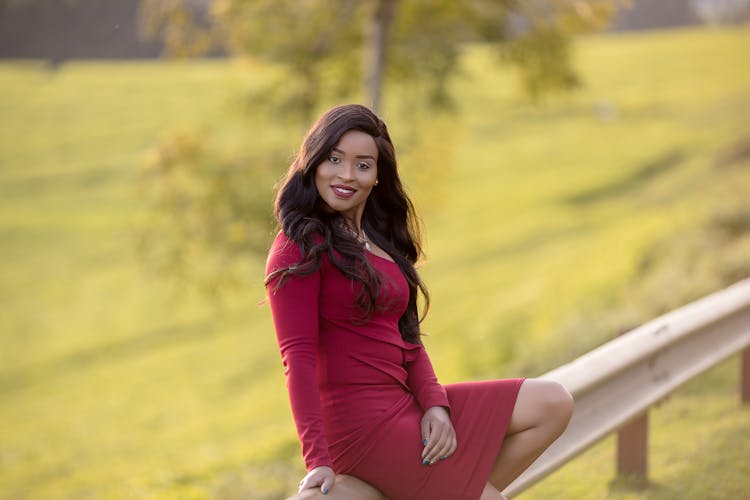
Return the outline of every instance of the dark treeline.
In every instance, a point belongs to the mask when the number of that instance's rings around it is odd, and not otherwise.
[[[144,41],[138,34],[138,0],[119,0],[115,2],[96,0],[79,0],[71,1],[49,0],[1,0],[0,5],[0,58],[13,58],[47,59],[53,61],[77,58],[155,58],[162,52],[162,44],[158,41]]]
[[[160,40],[145,40],[139,33],[138,9],[140,0],[119,0],[115,2],[104,2],[100,0],[0,0],[0,58],[20,58],[45,59],[57,62],[72,59],[152,58],[160,56],[164,49]],[[701,20],[696,13],[690,0],[634,0],[631,8],[620,11],[614,20],[612,30],[617,31],[661,28],[700,24]],[[200,9],[203,2],[195,1],[196,8]],[[211,55],[222,55],[216,52]]]

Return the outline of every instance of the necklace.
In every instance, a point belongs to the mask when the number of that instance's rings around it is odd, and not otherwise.
[[[362,231],[362,239],[357,238],[357,240],[361,242],[366,250],[370,252],[370,244],[366,234],[363,229]]]
[[[368,251],[370,251],[370,245],[369,240],[364,230],[361,230],[361,235],[357,232],[347,224],[343,224],[346,231],[350,233],[356,240],[359,243]]]

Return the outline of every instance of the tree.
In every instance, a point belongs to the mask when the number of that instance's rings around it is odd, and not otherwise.
[[[235,0],[212,0],[206,10],[197,9],[195,0],[143,0],[142,17],[147,34],[164,38],[168,54],[189,55],[207,51],[218,46],[237,55],[259,58],[284,68],[282,76],[261,92],[263,102],[274,102],[278,109],[294,113],[306,123],[322,102],[331,97],[351,96],[360,86],[368,104],[376,109],[380,107],[383,84],[386,80],[405,82],[416,80],[431,82],[429,104],[439,105],[448,103],[447,82],[457,73],[461,48],[466,42],[484,42],[493,44],[504,61],[520,68],[525,91],[535,99],[546,92],[573,87],[579,83],[571,62],[571,40],[574,35],[599,29],[606,25],[620,0]]]
[[[357,100],[359,91],[373,107],[380,108],[384,88],[393,83],[421,84],[424,108],[449,108],[453,103],[448,89],[450,80],[460,72],[460,54],[466,43],[481,42],[493,45],[500,61],[519,67],[526,93],[535,98],[554,90],[570,88],[579,83],[571,62],[571,42],[573,35],[602,27],[613,11],[613,1],[595,0],[213,0],[206,4],[197,0],[142,0],[141,15],[145,34],[163,37],[169,55],[189,56],[222,49],[240,56],[264,60],[277,76],[247,98],[256,116],[264,111],[275,121],[302,128],[324,104],[344,99]],[[241,151],[222,151],[207,134],[176,132],[154,146],[140,169],[139,186],[147,210],[136,231],[144,260],[166,274],[214,293],[237,281],[248,255],[263,253],[271,233],[270,188],[288,162],[287,150],[257,142]],[[413,153],[424,140],[413,133],[408,141]],[[416,131],[426,128],[413,113],[409,120]],[[441,126],[431,118],[427,127]],[[431,162],[449,161],[444,157]]]
[[[364,73],[363,87],[368,96],[371,108],[377,113],[379,112],[382,93],[382,78],[385,66],[389,31],[394,18],[398,0],[380,0],[377,1],[366,32],[363,69]]]

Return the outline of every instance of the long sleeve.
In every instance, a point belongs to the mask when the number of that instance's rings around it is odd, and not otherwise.
[[[318,306],[320,282],[320,271],[310,275],[286,277],[281,287],[276,290],[277,280],[268,283],[268,294],[276,333],[285,373],[291,406],[307,470],[320,466],[333,466],[324,432],[321,415],[316,366],[319,328]],[[300,262],[301,253],[297,245],[281,234],[276,239],[269,255],[266,268],[267,273]]]
[[[406,365],[408,374],[407,383],[424,412],[433,406],[439,406],[450,407],[445,389],[438,382],[431,363],[424,346],[420,345],[415,359]]]

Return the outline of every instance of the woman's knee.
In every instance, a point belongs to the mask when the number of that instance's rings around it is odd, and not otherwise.
[[[562,385],[555,381],[540,379],[526,379],[521,387],[511,421],[509,431],[514,432],[520,431],[534,427],[553,425],[564,429],[573,414],[573,399],[569,392]]]
[[[543,397],[545,414],[553,418],[564,430],[572,416],[574,408],[574,401],[572,396],[568,390],[561,384],[555,381],[547,380],[538,380],[543,384]]]

